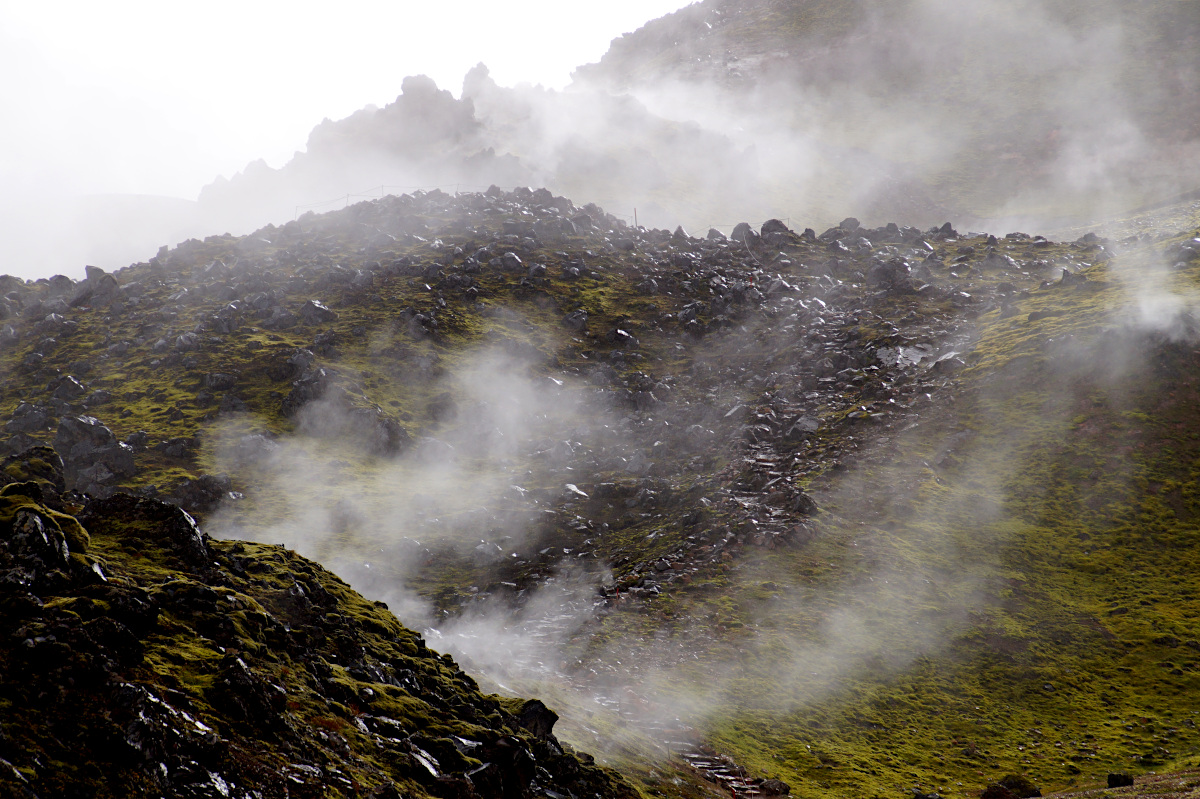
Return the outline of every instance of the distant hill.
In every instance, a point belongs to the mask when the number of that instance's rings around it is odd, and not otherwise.
[[[200,202],[212,218],[240,232],[309,208],[323,210],[383,184],[397,189],[540,185],[570,196],[587,196],[620,214],[658,227],[732,225],[737,216],[820,219],[827,225],[853,213],[868,222],[928,225],[949,217],[981,229],[1046,228],[1090,220],[1178,195],[1200,186],[1200,4],[1195,0],[1012,3],[897,0],[882,3],[705,0],[618,38],[598,64],[580,66],[570,91],[499,87],[481,66],[467,75],[459,98],[425,78],[409,78],[396,102],[315,127],[305,152],[277,171],[260,165],[206,188]]]
[[[716,90],[735,112],[821,143],[844,143],[889,162],[899,180],[913,184],[955,212],[985,215],[1080,215],[1106,208],[1087,195],[1107,192],[1110,211],[1139,198],[1171,196],[1181,187],[1195,188],[1200,108],[1200,3],[1189,0],[1079,2],[1075,0],[953,3],[940,0],[891,0],[873,3],[824,0],[704,0],[616,40],[600,62],[578,69],[576,84],[649,95],[678,92],[680,85]],[[885,189],[881,201],[895,203]]]

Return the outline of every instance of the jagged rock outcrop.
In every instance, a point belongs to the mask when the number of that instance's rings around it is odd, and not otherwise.
[[[78,518],[64,511],[78,507],[79,495],[58,493],[43,480],[9,484],[0,490],[0,692],[6,710],[0,725],[0,791],[15,797],[87,796],[108,797],[462,796],[480,799],[572,795],[631,798],[637,794],[622,779],[564,751],[550,733],[556,716],[539,702],[529,701],[514,716],[498,698],[481,695],[472,679],[395,620],[382,604],[366,602],[333,575],[281,548],[210,540],[177,506],[122,494],[85,502]],[[44,454],[28,455],[30,473],[43,470]]]

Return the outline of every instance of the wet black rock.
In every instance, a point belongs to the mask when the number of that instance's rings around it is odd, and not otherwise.
[[[219,675],[207,696],[214,706],[225,711],[234,720],[256,730],[273,730],[285,726],[286,720],[283,713],[287,700],[287,693],[282,687],[256,673],[238,656],[228,653],[221,663]]]

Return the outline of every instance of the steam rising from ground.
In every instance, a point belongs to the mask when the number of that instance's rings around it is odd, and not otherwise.
[[[563,381],[531,375],[528,362],[502,351],[487,350],[468,355],[466,363],[432,403],[434,415],[447,421],[436,437],[421,435],[396,459],[370,457],[363,442],[339,440],[354,423],[346,407],[331,397],[306,404],[298,416],[299,436],[268,443],[232,432],[219,439],[217,460],[234,471],[245,470],[259,495],[282,498],[277,506],[255,509],[253,522],[229,507],[211,523],[214,533],[282,543],[333,568],[365,592],[397,606],[397,614],[409,625],[424,626],[434,619],[426,604],[401,588],[442,547],[488,563],[510,558],[526,544],[526,534],[549,510],[550,501],[570,491],[570,441],[586,435],[584,429],[603,424],[604,412],[587,406]],[[552,489],[525,485],[544,476],[517,467],[517,463],[549,462],[564,480]],[[272,519],[263,525],[264,510]]]
[[[740,631],[713,632],[729,620],[704,616],[659,617],[654,603],[640,604],[626,593],[598,615],[597,588],[612,582],[602,566],[565,559],[536,587],[482,596],[457,617],[442,618],[409,587],[440,545],[493,564],[529,557],[530,530],[589,476],[580,469],[583,453],[621,425],[568,376],[548,378],[505,350],[471,353],[445,385],[433,387],[443,424],[395,460],[379,459],[364,466],[345,446],[331,445],[323,432],[339,427],[342,408],[329,400],[312,403],[300,418],[301,435],[277,442],[279,449],[255,462],[252,481],[286,499],[276,521],[252,527],[233,509],[209,525],[219,535],[281,542],[324,563],[370,597],[386,600],[402,620],[425,631],[431,642],[501,689],[543,694],[567,717],[568,728],[592,751],[618,750],[629,738],[601,730],[600,714],[608,710],[657,742],[680,741],[740,708],[786,713],[834,698],[858,679],[887,681],[921,658],[944,657],[967,628],[988,630],[1006,575],[998,554],[1020,523],[1004,504],[1026,471],[1031,447],[1072,437],[1081,399],[1098,387],[1112,391],[1143,369],[1148,336],[1195,342],[1197,295],[1173,280],[1174,264],[1138,250],[1107,264],[1104,274],[1129,300],[1100,322],[1108,331],[1095,340],[1049,339],[1039,353],[1046,363],[1034,370],[1017,362],[988,364],[1001,376],[970,404],[935,404],[912,416],[910,424],[863,447],[854,466],[824,488],[822,535],[805,549],[729,571],[726,591],[752,621]],[[765,351],[785,351],[796,339],[767,320],[749,320],[741,333]],[[230,434],[218,455],[236,469],[242,440]],[[843,571],[834,580],[806,574],[825,560]],[[978,344],[979,331],[959,330],[955,344],[966,351]],[[1037,404],[1025,409],[1020,390],[1034,381]],[[629,455],[647,443],[629,434],[619,442]],[[1131,467],[1114,464],[1112,480],[1132,482]],[[622,634],[592,638],[607,627]]]
[[[1052,369],[1037,373],[1046,402],[1021,426],[987,420],[1001,435],[978,436],[952,418],[925,417],[871,448],[818,499],[829,511],[821,553],[850,565],[842,582],[821,588],[794,570],[733,573],[737,591],[772,585],[748,610],[753,625],[731,640],[711,634],[717,619],[685,617],[653,629],[608,619],[632,636],[588,643],[602,571],[566,566],[540,591],[479,602],[456,619],[440,619],[403,584],[418,575],[432,544],[448,543],[480,559],[522,557],[526,533],[551,503],[537,501],[518,465],[539,452],[561,495],[576,454],[565,442],[594,439],[606,412],[581,401],[578,389],[531,376],[521,363],[480,356],[452,389],[460,421],[396,460],[361,471],[311,438],[285,441],[254,478],[287,497],[289,518],[252,535],[280,541],[327,564],[369,595],[387,600],[402,618],[505,688],[547,680],[578,709],[620,697],[623,715],[652,730],[666,712],[684,726],[702,727],[712,715],[755,704],[783,712],[834,697],[856,674],[887,678],[919,658],[938,655],[997,600],[1001,568],[995,556],[1018,521],[1005,514],[1004,501],[1033,443],[1069,437],[1080,379],[1110,384],[1142,367],[1138,341],[1150,331],[1177,340],[1194,339],[1197,298],[1174,285],[1170,267],[1146,261],[1136,273],[1111,271],[1132,298],[1133,317],[1106,320],[1114,332],[1100,344],[1048,343]],[[782,58],[771,77],[728,94],[689,74],[632,89],[629,97],[499,87],[480,69],[469,74],[460,100],[422,80],[409,81],[396,105],[315,130],[307,154],[282,171],[257,168],[208,194],[227,208],[290,205],[301,196],[355,190],[372,174],[387,182],[544,184],[556,192],[642,213],[642,222],[696,227],[773,216],[817,221],[856,213],[875,222],[928,223],[952,212],[1011,217],[1002,224],[1034,228],[1060,216],[1085,217],[1189,188],[1197,175],[1171,168],[1180,154],[1197,152],[1196,140],[1169,140],[1142,112],[1161,98],[1128,95],[1134,40],[1115,15],[1094,26],[1064,19],[1045,5],[964,4],[927,0],[907,5],[908,16],[869,16],[846,51]],[[976,412],[1004,416],[1011,389],[1030,375],[1010,365],[1003,386],[980,399]],[[305,413],[312,432],[336,423],[337,408],[317,405]],[[247,535],[232,513],[212,525],[222,535]],[[797,569],[800,557],[780,557],[786,569]]]

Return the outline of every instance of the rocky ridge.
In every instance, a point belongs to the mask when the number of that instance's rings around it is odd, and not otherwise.
[[[419,573],[399,573],[400,561],[371,553],[374,583],[361,571],[345,573],[355,584],[376,590],[394,579],[424,593],[446,619],[496,602],[519,609],[571,567],[611,571],[589,598],[588,631],[654,617],[701,587],[774,553],[793,558],[832,546],[822,539],[845,519],[885,523],[896,507],[867,498],[851,509],[837,494],[838,480],[882,458],[877,448],[960,400],[981,362],[980,323],[1008,325],[1026,335],[1069,321],[1067,311],[1114,295],[1104,267],[1119,249],[1164,247],[1169,265],[1182,275],[1197,262],[1195,238],[1164,231],[1108,241],[1091,234],[1067,244],[1027,235],[961,234],[951,226],[865,228],[852,218],[823,232],[794,230],[779,220],[722,234],[635,228],[593,206],[580,207],[545,190],[491,191],[453,196],[439,192],[392,197],[236,237],[188,241],[114,274],[6,284],[3,360],[12,375],[4,399],[10,476],[25,481],[30,446],[53,445],[65,467],[53,486],[122,508],[171,499],[204,518],[221,507],[239,513],[249,534],[271,499],[255,482],[296,439],[331,448],[347,478],[340,486],[305,485],[315,495],[329,489],[329,526],[371,552],[372,499],[347,490],[377,468],[398,468],[411,479],[421,464],[481,463],[504,474],[503,495],[460,513],[401,481],[388,490],[429,510],[406,518],[402,560],[422,563]],[[479,345],[500,353],[534,385],[547,421],[498,458],[483,444],[501,430],[499,400],[461,391],[462,351]],[[618,664],[584,645],[566,669],[577,684],[602,684],[687,660],[692,650],[662,639],[645,656]],[[970,461],[972,432],[951,419],[933,426],[934,452],[913,474],[945,485]],[[741,622],[719,614],[711,629],[735,636]],[[104,514],[79,516],[90,531]]]
[[[289,429],[352,442],[360,456],[392,457],[453,428],[466,413],[446,391],[444,356],[466,343],[494,338],[547,374],[583,392],[620,423],[618,433],[572,427],[562,442],[531,442],[525,455],[585,474],[578,491],[558,489],[540,504],[570,503],[585,530],[599,523],[586,517],[618,501],[630,510],[678,503],[699,473],[714,476],[710,500],[761,526],[753,539],[761,545],[805,533],[803,518],[815,508],[801,486],[811,477],[853,461],[857,429],[893,428],[952,381],[965,362],[973,317],[994,310],[1016,316],[1024,296],[1087,285],[1077,272],[1108,257],[1104,243],[1088,237],[1068,247],[1022,234],[963,237],[948,224],[925,231],[893,225],[865,230],[852,218],[822,233],[793,231],[778,220],[696,238],[683,231],[635,229],[592,206],[583,209],[547,192],[496,192],[407,196],[366,203],[328,217],[310,217],[240,239],[217,237],[163,249],[154,260],[109,275],[93,268],[79,285],[64,278],[10,285],[4,301],[6,358],[15,368],[4,447],[13,455],[36,443],[52,444],[63,458],[68,487],[102,497],[123,486],[203,514],[249,487],[234,475],[191,472],[166,485],[162,478],[198,466],[205,432],[222,419],[254,419],[259,431],[240,437],[227,464],[249,468],[275,452],[275,437]],[[560,316],[557,328],[535,343],[477,330],[507,302]],[[422,410],[390,397],[424,384],[429,400]],[[368,340],[382,325],[392,338],[384,349]],[[317,423],[305,411],[317,406],[338,409]],[[411,385],[387,385],[377,372],[401,375]],[[135,384],[169,373],[170,385]]]

